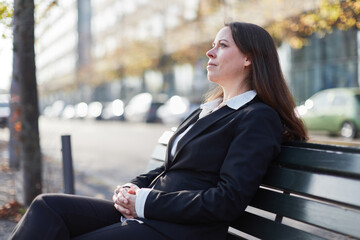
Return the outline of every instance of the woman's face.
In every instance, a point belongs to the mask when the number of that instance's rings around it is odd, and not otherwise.
[[[209,59],[207,68],[208,74],[208,79],[213,82],[218,84],[223,87],[240,87],[244,85],[246,77],[249,71],[245,71],[246,66],[250,66],[251,62],[239,49],[236,45],[233,39],[230,27],[226,26],[220,30],[216,36],[213,46],[206,54]]]

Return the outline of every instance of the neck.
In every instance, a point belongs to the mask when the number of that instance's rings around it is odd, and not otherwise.
[[[223,88],[223,102],[224,102],[236,96],[244,93],[252,89],[248,88],[234,89],[232,89],[228,90]]]
[[[250,80],[245,77],[244,77],[240,79],[236,79],[232,81],[229,81],[228,84],[225,84],[221,86],[223,90],[223,101],[226,101],[236,96],[244,93],[250,90],[251,90],[250,83],[249,85]]]

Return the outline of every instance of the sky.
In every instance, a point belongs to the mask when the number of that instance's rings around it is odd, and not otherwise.
[[[10,87],[11,78],[12,72],[12,39],[11,28],[10,30],[5,28],[5,26],[0,24],[0,34],[1,34],[5,33],[8,37],[9,38],[5,39],[0,35],[0,89],[4,89],[8,90]],[[11,4],[12,4],[12,0],[4,0],[1,2],[5,2]]]
[[[12,39],[3,39],[0,35],[0,89],[9,89],[12,71]]]

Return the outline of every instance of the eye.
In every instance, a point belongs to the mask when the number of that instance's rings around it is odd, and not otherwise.
[[[220,43],[220,45],[219,43],[220,47],[224,48],[228,46],[224,43]]]
[[[214,48],[216,44],[214,43],[212,43],[211,47],[212,45],[212,48]]]

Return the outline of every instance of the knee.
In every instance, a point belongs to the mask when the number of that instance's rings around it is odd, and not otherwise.
[[[33,201],[33,202],[46,201],[48,199],[50,199],[57,195],[58,194],[50,193],[44,193],[37,195]]]
[[[36,197],[31,204],[27,210],[27,212],[30,212],[34,214],[37,213],[41,213],[43,214],[49,212],[47,211],[54,212],[58,212],[58,207],[61,203],[61,194],[52,194],[54,193],[48,194],[49,193],[45,194],[41,194]]]
[[[36,206],[43,205],[43,204],[50,205],[48,204],[54,201],[58,198],[60,194],[48,193],[43,193],[45,194],[40,194],[36,197],[35,198],[30,206],[32,205]]]

